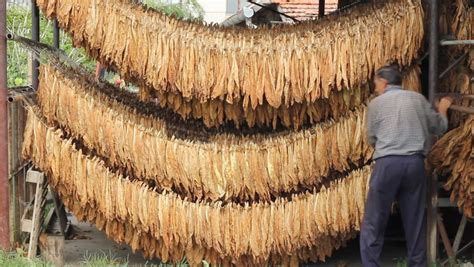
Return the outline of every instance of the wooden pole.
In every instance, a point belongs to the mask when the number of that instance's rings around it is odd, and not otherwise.
[[[10,250],[9,208],[9,182],[8,159],[8,125],[7,90],[7,54],[6,31],[6,0],[0,0],[0,248],[6,251]]]
[[[324,17],[325,13],[325,0],[319,0],[318,11],[318,17],[320,18]]]
[[[429,36],[429,81],[428,96],[429,100],[433,105],[438,88],[438,80],[439,76],[438,72],[438,68],[439,28],[438,22],[439,18],[439,12],[438,8],[439,0],[430,0],[430,13]],[[438,218],[437,213],[438,198],[437,193],[437,177],[435,174],[431,174],[429,179],[428,188],[427,223],[427,235],[428,239],[427,254],[429,264],[432,264],[436,263],[437,255],[437,236],[438,238],[437,229],[437,222]]]
[[[57,20],[56,18],[53,22],[53,45],[54,47],[59,49],[60,47],[60,34],[59,25]]]
[[[36,0],[32,0],[31,6],[32,16],[32,21],[31,36],[33,41],[39,42],[40,40],[40,24],[39,9],[36,3]],[[35,58],[33,58],[32,63],[32,85],[33,89],[37,90],[39,81],[38,82],[39,72],[39,61]]]
[[[20,153],[23,140],[23,135],[25,124],[25,112],[21,101],[10,101],[11,94],[8,98],[8,102],[9,146],[9,172],[10,212],[10,216],[11,244],[15,244],[16,242],[20,242],[21,229],[20,225],[21,221],[22,208],[21,201],[26,201],[23,197],[24,188],[23,185],[24,177],[23,173],[20,169],[28,166],[22,162]]]
[[[446,250],[447,255],[451,258],[455,256],[455,254],[451,245],[450,242],[447,232],[442,219],[440,215],[438,215],[437,222],[437,224],[440,236],[441,236],[443,244]]]

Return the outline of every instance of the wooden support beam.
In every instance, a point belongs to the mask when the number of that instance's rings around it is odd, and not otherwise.
[[[432,174],[428,182],[428,190],[429,194],[427,194],[428,199],[427,216],[427,236],[428,248],[427,246],[428,260],[429,264],[434,264],[437,260],[438,245],[437,222],[437,215],[438,201],[437,188],[438,190],[437,182],[437,178],[436,174]]]
[[[431,0],[429,3],[429,22],[428,31],[429,51],[428,96],[430,103],[433,104],[435,97],[438,92],[439,76],[438,64],[439,58],[439,0]],[[428,240],[427,255],[428,264],[434,264],[437,260],[437,207],[438,202],[437,181],[437,177],[435,174],[431,174],[429,180],[428,188],[427,215],[427,236]]]
[[[438,229],[444,246],[447,254],[449,258],[453,258],[455,255],[452,247],[446,230],[442,219],[440,215],[438,215],[437,222]]]
[[[9,184],[8,179],[9,175],[8,164],[8,115],[7,117],[8,110],[6,98],[7,96],[7,45],[5,36],[6,34],[7,10],[6,8],[7,4],[5,0],[1,0],[0,3],[0,249],[7,251],[9,251],[11,247],[10,240],[10,219],[9,210],[10,206],[9,199]]]
[[[325,0],[319,0],[318,9],[318,17],[320,18],[324,17],[325,13]]]
[[[464,113],[470,114],[474,114],[474,108],[472,107],[467,107],[456,105],[451,105],[449,109]]]
[[[454,254],[458,254],[457,253],[459,249],[460,245],[464,232],[467,222],[467,217],[464,215],[463,215],[454,240],[453,244],[453,248]]]
[[[10,242],[12,246],[21,242],[21,217],[24,207],[20,204],[29,201],[24,198],[25,186],[25,174],[24,170],[29,166],[30,161],[24,161],[21,156],[21,151],[23,140],[23,134],[25,126],[26,113],[22,102],[18,101],[9,102],[12,95],[12,90],[9,89],[8,94],[8,158],[9,180],[9,187],[10,199],[9,203],[10,207]],[[16,92],[23,92],[28,89],[25,87],[18,87]]]
[[[32,228],[31,228],[29,244],[28,249],[28,258],[31,259],[35,258],[37,254],[38,240],[41,228],[42,209],[44,203],[45,189],[44,182],[45,184],[44,174],[39,172],[30,170],[27,175],[27,181],[31,183],[36,183],[35,201],[34,202],[32,220],[31,218],[32,224]]]
[[[53,190],[51,186],[50,185],[49,189],[52,195],[52,197],[54,204],[54,209],[56,214],[59,221],[60,228],[61,234],[65,237],[63,238],[67,238],[68,234],[68,221],[64,205],[59,198],[58,194]]]

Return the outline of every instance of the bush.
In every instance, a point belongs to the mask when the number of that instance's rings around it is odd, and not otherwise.
[[[173,16],[179,19],[188,20],[202,21],[204,16],[204,11],[203,9],[196,0],[189,0],[185,2],[187,3],[181,4],[166,4],[159,0],[144,0],[143,3],[147,6],[154,9],[158,10],[169,16]]]
[[[0,251],[0,266],[17,267],[50,267],[54,266],[50,264],[42,261],[39,259],[29,260],[23,256],[21,255],[25,253],[22,251],[8,253],[1,250]]]
[[[25,49],[19,44],[13,41],[8,41],[7,50],[7,67],[8,87],[19,86],[24,86],[29,84],[28,73],[29,73],[28,64],[28,59],[30,55],[29,51]],[[7,31],[16,35],[26,37],[31,37],[31,13],[30,9],[22,6],[10,6],[7,11]],[[60,31],[60,46],[66,53],[70,57],[75,61],[83,65],[87,70],[92,71],[95,66],[95,62],[87,57],[84,50],[81,48],[74,48],[71,41],[70,37]],[[40,18],[40,38],[41,42],[53,45],[53,23],[42,16]]]

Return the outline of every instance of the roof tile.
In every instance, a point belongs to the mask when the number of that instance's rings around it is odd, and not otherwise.
[[[319,0],[272,0],[273,3],[277,3],[285,14],[294,17],[299,20],[304,20],[313,19],[317,17],[319,12]],[[325,12],[326,14],[333,11],[337,9],[338,0],[325,0]]]

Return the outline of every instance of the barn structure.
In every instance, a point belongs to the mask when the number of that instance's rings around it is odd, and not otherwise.
[[[27,243],[29,256],[36,257],[39,235],[56,221],[61,234],[67,237],[68,225],[65,208],[78,218],[93,223],[117,243],[125,243],[148,258],[158,258],[164,262],[177,263],[185,258],[193,266],[204,262],[226,265],[292,265],[323,260],[357,236],[364,211],[365,199],[372,167],[372,148],[365,139],[366,104],[371,98],[371,80],[376,68],[395,63],[403,70],[403,87],[422,93],[433,103],[438,96],[449,94],[457,99],[450,112],[450,132],[435,142],[428,158],[430,195],[427,201],[429,261],[443,263],[470,249],[474,242],[465,230],[473,216],[474,171],[473,134],[474,8],[471,1],[409,0],[338,1],[330,12],[325,11],[325,0],[318,0],[318,13],[308,21],[299,21],[289,10],[292,1],[277,1],[279,7],[257,2],[217,26],[177,20],[128,0],[36,0],[32,4],[33,35],[28,38],[5,32],[6,3],[2,0],[0,8],[0,100],[0,246],[6,250],[18,243]],[[123,90],[96,78],[61,52],[59,45],[59,29],[63,30],[93,58],[139,88],[139,93]],[[6,88],[6,40],[21,44],[32,52],[32,78],[30,87]],[[55,22],[55,38],[52,46],[40,43],[39,12]],[[48,194],[55,208],[45,213]],[[456,229],[453,237],[445,225]]]

